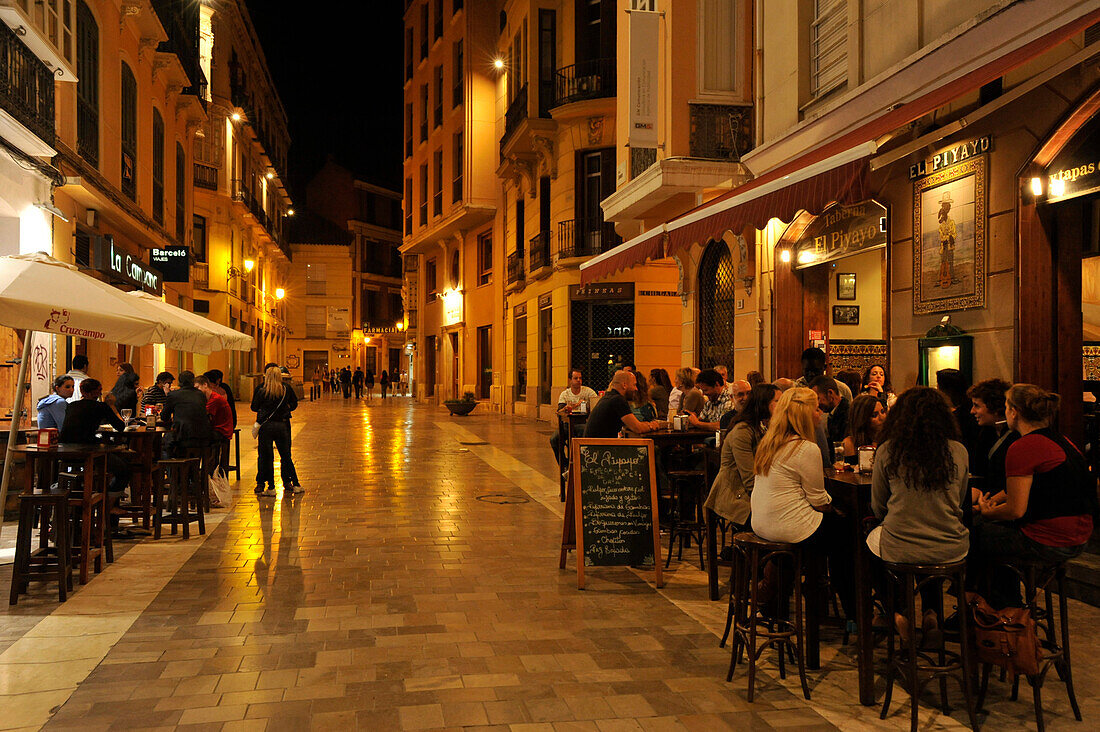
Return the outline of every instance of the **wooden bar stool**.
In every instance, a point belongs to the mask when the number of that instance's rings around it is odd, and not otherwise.
[[[107,554],[107,546],[110,538],[106,528],[107,521],[106,494],[102,487],[102,481],[86,481],[82,475],[71,472],[59,472],[58,477],[58,487],[68,493],[68,503],[71,517],[72,537],[79,537],[79,544],[71,546],[73,561],[79,568],[80,583],[85,584],[89,581],[91,569],[97,574],[102,571],[104,560]],[[90,491],[85,487],[90,484],[94,486]]]
[[[69,501],[68,490],[52,490],[19,496],[19,513],[16,549],[9,601],[10,605],[16,605],[20,594],[27,594],[30,579],[57,580],[59,602],[66,602],[67,593],[73,590],[73,577],[69,542],[70,530],[68,523]],[[32,550],[31,535],[36,514],[39,518],[40,542],[39,548]]]
[[[708,486],[707,481],[707,470],[701,469],[671,470],[667,471],[670,490],[669,547],[666,559],[666,568],[669,567],[674,549],[678,543],[677,559],[681,561],[685,545],[689,546],[694,538],[699,551],[700,569],[705,569],[704,548],[704,540],[706,529],[703,504]]]
[[[944,586],[950,582],[960,593],[965,586],[965,560],[946,564],[912,564],[883,562],[887,575],[885,607],[888,613],[894,613],[896,589],[900,587],[903,595],[902,616],[906,626],[897,633],[890,632],[887,639],[886,688],[880,719],[887,719],[895,679],[900,677],[907,685],[911,707],[910,732],[917,732],[919,700],[923,687],[935,679],[939,684],[943,714],[948,714],[947,679],[956,679],[962,687],[970,726],[976,732],[978,728],[972,685],[976,668],[968,630],[969,617],[966,607],[959,607],[959,652],[948,651],[942,639],[933,648],[921,647],[916,630],[919,625],[915,599],[923,587],[937,588],[940,598],[937,608],[921,608],[936,610],[942,623],[944,617],[943,596]],[[896,648],[895,637],[902,634],[902,648]]]
[[[736,594],[733,627],[733,644],[727,681],[732,681],[733,674],[743,652],[747,651],[749,669],[748,676],[748,702],[753,702],[757,663],[764,650],[770,646],[778,650],[778,663],[781,680],[786,678],[785,656],[789,652],[795,655],[803,693],[806,699],[811,699],[806,674],[802,592],[802,548],[796,544],[766,541],[749,531],[733,536],[734,555],[737,560],[733,590]],[[778,612],[772,613],[760,595],[761,568],[768,563],[775,563]],[[784,575],[793,579],[794,621],[790,619],[787,594],[784,590]]]
[[[205,534],[205,522],[202,499],[199,483],[202,475],[200,458],[159,460],[154,475],[154,506],[153,521],[154,539],[161,539],[162,524],[167,523],[171,526],[171,534],[176,535],[178,526],[182,526],[183,539],[190,539],[190,522],[198,522],[199,534]],[[165,516],[165,508],[169,512]]]
[[[234,472],[237,480],[239,481],[241,477],[240,465],[241,461],[240,456],[240,428],[235,428],[232,441],[234,453],[234,462],[230,465],[227,459],[227,472]]]
[[[1073,687],[1067,598],[1065,593],[1066,563],[1026,563],[999,563],[995,566],[1012,573],[1023,584],[1025,603],[1035,621],[1041,649],[1041,660],[1038,674],[1025,677],[1032,689],[1037,732],[1045,730],[1041,691],[1048,673],[1052,666],[1065,684],[1072,711],[1077,722],[1083,720]],[[977,707],[982,708],[988,687],[991,664],[983,664]],[[1013,680],[1010,700],[1018,700],[1019,674]],[[1054,614],[1052,592],[1058,594],[1058,614]]]

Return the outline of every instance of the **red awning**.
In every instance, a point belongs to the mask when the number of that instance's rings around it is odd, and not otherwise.
[[[582,265],[581,282],[585,284],[659,256],[671,256],[695,243],[721,238],[726,231],[742,232],[749,224],[761,229],[773,217],[789,222],[800,208],[817,214],[832,201],[851,203],[866,198],[867,157],[854,160],[792,183],[784,188],[752,196],[753,191],[806,171],[811,166],[818,166],[881,137],[914,121],[963,95],[974,91],[1076,35],[1100,20],[1100,10],[1096,10],[1024,45],[1003,56],[869,122],[704,204],[661,227],[650,231]],[[743,203],[729,201],[744,196]],[[659,243],[667,237],[667,244],[662,248]]]

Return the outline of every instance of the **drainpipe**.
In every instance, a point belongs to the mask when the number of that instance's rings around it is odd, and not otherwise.
[[[754,136],[759,143],[762,136],[764,109],[763,78],[763,50],[762,46],[764,2],[760,0],[754,3],[753,37],[753,81],[755,89],[754,115],[755,119]],[[763,311],[764,299],[763,292],[765,281],[764,269],[765,261],[763,248],[758,240],[755,244],[757,251],[756,263],[758,272],[757,293],[757,310],[758,371],[762,374],[766,373],[764,367],[764,326]],[[770,294],[771,284],[771,277],[767,277],[767,283]],[[767,302],[772,303],[771,296]]]

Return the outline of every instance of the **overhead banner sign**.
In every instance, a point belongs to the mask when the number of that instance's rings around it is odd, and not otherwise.
[[[151,249],[150,254],[151,265],[161,272],[164,282],[185,283],[190,282],[189,255],[188,247],[174,246],[163,249]]]
[[[658,147],[657,130],[658,69],[659,12],[636,11],[629,12],[629,84],[628,91],[629,113],[628,146],[635,148],[654,148]]]

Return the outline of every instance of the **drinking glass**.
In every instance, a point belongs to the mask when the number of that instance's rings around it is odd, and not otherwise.
[[[132,409],[126,408],[120,410],[121,417],[126,425],[128,425],[132,414]]]
[[[841,462],[845,460],[843,441],[833,442],[833,460],[836,462]]]

